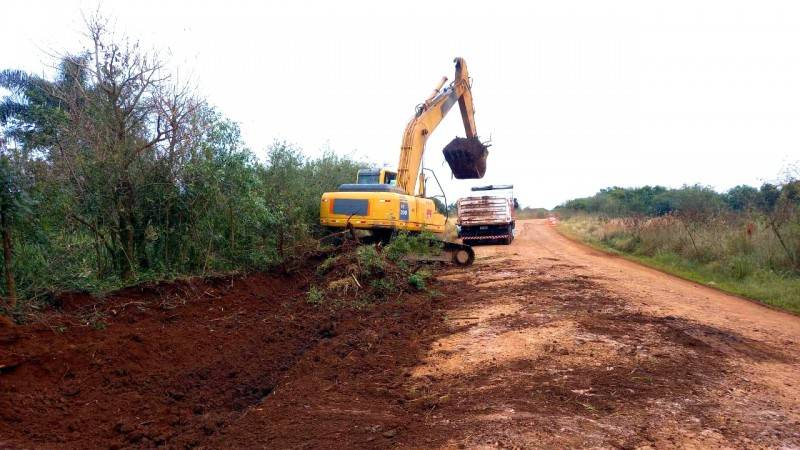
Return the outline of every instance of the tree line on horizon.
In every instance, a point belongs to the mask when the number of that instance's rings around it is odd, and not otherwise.
[[[610,217],[620,217],[638,215],[654,217],[690,211],[702,214],[736,213],[759,212],[771,215],[777,209],[797,206],[800,199],[800,181],[789,172],[784,183],[764,183],[758,188],[747,185],[738,185],[724,192],[718,192],[711,187],[698,184],[692,185],[685,185],[679,188],[669,188],[661,186],[625,187],[608,187],[591,196],[569,200],[556,207],[554,211],[572,212],[577,211],[604,215]]]
[[[789,169],[780,183],[764,183],[758,188],[741,184],[721,193],[707,186],[689,185],[674,189],[657,186],[648,186],[632,188],[613,187],[603,189],[593,196],[569,200],[553,210],[564,217],[586,214],[608,221],[616,219],[615,230],[604,235],[608,240],[626,233],[632,238],[625,242],[631,249],[640,247],[648,238],[653,240],[654,233],[643,233],[648,228],[664,228],[671,223],[680,224],[680,232],[673,230],[674,242],[668,244],[664,229],[658,239],[665,250],[677,248],[682,240],[688,243],[684,256],[702,262],[723,258],[729,254],[740,254],[748,257],[759,252],[763,255],[755,265],[765,266],[780,273],[800,273],[800,178],[796,169]],[[704,251],[698,237],[702,234],[708,234],[708,248],[717,247],[712,251]],[[752,239],[762,230],[772,238]],[[652,221],[647,218],[668,218],[672,221]],[[730,241],[726,245],[723,236]]]

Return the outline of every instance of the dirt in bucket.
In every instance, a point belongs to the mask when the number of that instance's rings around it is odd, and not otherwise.
[[[475,179],[484,177],[486,169],[486,162],[488,154],[488,147],[480,141],[477,137],[469,138],[465,138],[455,137],[443,150],[443,154],[452,171],[456,179]]]

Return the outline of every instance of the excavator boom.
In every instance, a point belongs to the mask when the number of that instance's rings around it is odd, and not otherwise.
[[[456,67],[456,80],[464,80],[467,85],[458,100],[463,123],[467,138],[477,138],[477,133],[474,116],[474,108],[471,90],[471,82],[465,61],[460,57],[455,59]]]
[[[458,102],[467,139],[457,139],[450,143],[448,147],[455,145],[458,149],[449,151],[445,148],[445,157],[457,178],[481,178],[485,170],[486,148],[477,138],[471,87],[466,62],[460,57],[454,60],[456,66],[455,79],[448,87],[441,89],[443,82],[426,101],[418,107],[415,115],[409,122],[404,132],[398,169],[397,185],[404,191],[412,195],[417,194],[416,185],[422,162],[426,141],[456,102]],[[478,149],[474,157],[463,149],[469,145]],[[483,171],[471,169],[483,162]],[[454,158],[449,158],[448,152]]]

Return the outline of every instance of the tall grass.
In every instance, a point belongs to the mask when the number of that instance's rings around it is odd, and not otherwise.
[[[743,215],[721,215],[699,223],[690,223],[671,215],[648,218],[633,217],[608,219],[593,215],[579,214],[563,220],[560,225],[564,231],[590,243],[630,257],[638,261],[692,280],[800,314],[800,277],[790,258],[772,230],[765,224]],[[787,226],[782,232],[783,240],[791,247],[800,249],[800,230]]]

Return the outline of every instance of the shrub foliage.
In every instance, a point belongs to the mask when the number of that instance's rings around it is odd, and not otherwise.
[[[359,162],[327,152],[316,158],[305,157],[299,148],[285,142],[274,142],[262,160],[244,145],[238,125],[225,117],[187,87],[176,82],[157,55],[144,51],[137,43],[115,36],[100,18],[88,20],[88,40],[84,51],[62,57],[52,79],[10,69],[0,71],[0,85],[7,94],[0,99],[0,219],[4,244],[5,281],[0,288],[6,309],[15,310],[14,299],[43,299],[58,290],[103,290],[148,279],[265,267],[281,264],[298,252],[316,232],[320,194],[354,178]]]

